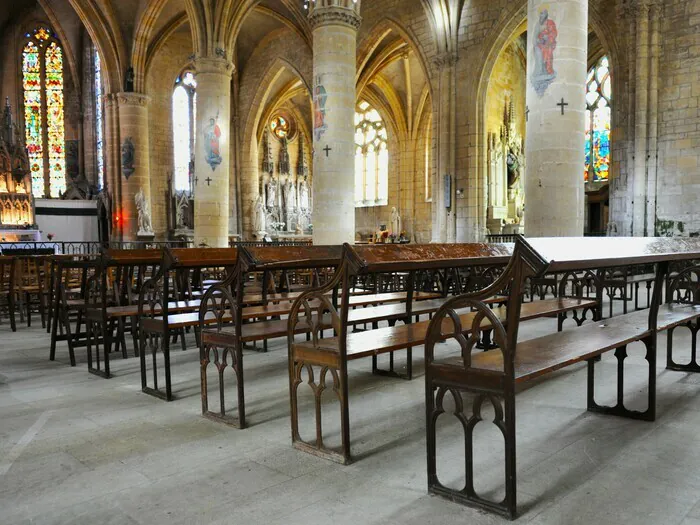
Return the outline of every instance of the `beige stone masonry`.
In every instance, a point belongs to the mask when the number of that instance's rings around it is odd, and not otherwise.
[[[525,231],[529,237],[550,236],[581,236],[584,230],[584,182],[582,171],[585,147],[585,92],[582,88],[585,84],[587,72],[588,22],[588,0],[530,0],[528,13],[527,86],[526,102],[529,113],[526,129]]]
[[[314,229],[313,242],[320,245],[355,241],[354,165],[354,119],[356,99],[355,87],[357,30],[360,24],[359,3],[355,4],[350,0],[320,0],[311,6],[309,19],[313,28],[314,114],[313,145],[314,149],[313,164],[314,181],[313,186],[313,196],[314,208],[312,221]]]
[[[133,173],[126,177],[128,167],[121,163],[120,178],[120,199],[121,207],[117,212],[120,218],[117,228],[121,230],[121,239],[127,241],[137,240],[138,226],[138,216],[135,203],[135,196],[142,190],[150,209],[151,196],[150,187],[150,157],[148,119],[148,109],[150,98],[145,95],[137,93],[118,93],[116,97],[119,117],[119,147],[121,151],[129,139],[133,145]]]
[[[210,247],[228,247],[229,213],[230,124],[231,77],[234,65],[222,57],[198,57],[195,62],[197,74],[197,101],[195,163],[195,209],[194,213],[195,225],[195,246],[206,245]]]

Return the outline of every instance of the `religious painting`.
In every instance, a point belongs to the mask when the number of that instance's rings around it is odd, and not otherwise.
[[[127,180],[134,173],[135,169],[134,165],[135,161],[135,147],[133,141],[131,137],[127,137],[124,141],[122,145],[121,151],[122,169],[122,173]]]
[[[319,141],[327,129],[327,125],[325,121],[326,115],[327,92],[324,86],[319,81],[314,90],[313,100],[314,108],[314,128],[315,140]]]
[[[204,130],[204,135],[205,161],[209,164],[213,171],[221,164],[222,160],[220,149],[221,130],[218,124],[218,113],[217,116],[210,118],[209,123]]]
[[[557,45],[558,30],[555,21],[550,18],[548,9],[544,8],[539,11],[539,16],[536,28],[534,40],[534,67],[532,77],[532,83],[535,90],[541,98],[549,87],[557,77],[557,73],[554,67],[555,52]]]

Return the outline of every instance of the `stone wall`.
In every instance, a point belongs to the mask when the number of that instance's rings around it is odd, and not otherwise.
[[[150,97],[149,114],[151,200],[153,228],[157,239],[165,239],[167,235],[167,211],[168,177],[173,173],[172,96],[176,78],[189,63],[189,57],[192,53],[191,37],[189,31],[182,31],[174,34],[167,40],[154,57],[146,78],[146,94]]]

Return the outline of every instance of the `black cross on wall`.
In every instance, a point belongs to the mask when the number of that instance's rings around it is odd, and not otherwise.
[[[530,111],[528,106],[526,106],[525,114],[526,116],[526,123],[529,119],[529,113]]]
[[[332,151],[332,147],[331,149],[327,144],[323,150],[326,154],[326,158],[327,157],[329,156],[329,152]]]
[[[561,107],[561,115],[564,115],[565,113],[565,107],[569,105],[569,104],[565,102],[563,96],[561,99],[561,102],[557,103],[558,104],[556,105]]]
[[[207,185],[210,186],[210,184],[212,181],[213,180],[209,177],[208,176],[206,180],[205,178],[205,182],[207,182]]]

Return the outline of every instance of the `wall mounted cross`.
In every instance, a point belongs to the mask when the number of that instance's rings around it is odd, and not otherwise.
[[[565,102],[563,96],[561,99],[561,102],[557,103],[558,104],[556,105],[561,107],[561,115],[564,115],[565,113],[565,107],[569,105],[569,104]]]
[[[195,177],[194,179],[195,185],[198,185],[198,179],[199,181],[198,177]]]
[[[526,118],[526,123],[529,119],[529,113],[530,111],[528,106],[526,106],[525,114]]]
[[[213,180],[209,177],[208,176],[206,180],[205,178],[205,182],[207,182],[207,185],[210,186],[210,184],[212,181]]]
[[[329,156],[329,152],[332,151],[332,147],[331,149],[327,144],[323,150],[326,154],[326,158],[327,157]]]

